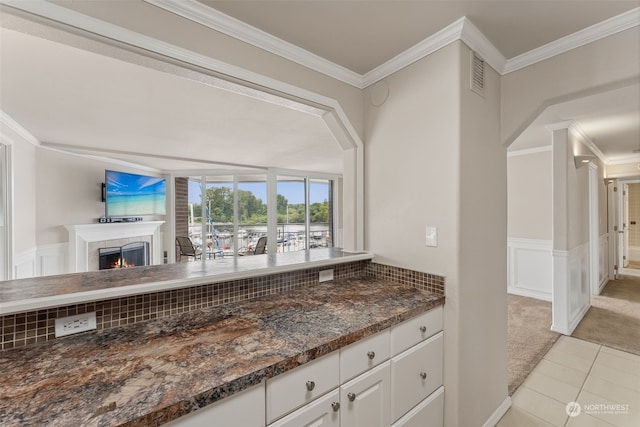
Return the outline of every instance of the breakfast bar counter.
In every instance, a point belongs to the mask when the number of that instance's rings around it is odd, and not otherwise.
[[[286,292],[128,325],[68,337],[40,344],[0,352],[0,418],[3,426],[49,425],[53,426],[153,426],[165,423],[383,330],[444,303],[444,296],[379,278],[365,276],[326,282]]]

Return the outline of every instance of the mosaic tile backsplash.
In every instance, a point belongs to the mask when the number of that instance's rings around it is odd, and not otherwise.
[[[96,312],[97,329],[106,329],[168,316],[179,313],[246,300],[317,284],[319,271],[328,268],[323,267],[219,283],[196,286],[187,288],[113,299],[8,315],[0,317],[0,349],[4,350],[47,341],[55,339],[55,319],[88,312]],[[422,290],[444,295],[444,277],[375,263],[368,261],[359,261],[351,263],[332,265],[335,280],[367,275],[390,280],[398,283],[410,285]]]

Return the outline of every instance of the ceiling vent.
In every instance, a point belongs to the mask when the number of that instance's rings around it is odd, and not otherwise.
[[[470,89],[474,92],[483,97],[484,97],[485,79],[485,63],[484,59],[477,54],[478,53],[471,51],[471,68]]]

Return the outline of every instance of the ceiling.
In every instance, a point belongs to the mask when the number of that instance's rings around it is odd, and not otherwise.
[[[466,1],[450,0],[399,0],[393,1],[363,0],[303,0],[250,0],[236,1],[198,0],[199,2],[360,74],[365,74],[464,16],[472,22],[507,59],[514,57],[639,6],[640,1],[592,0],[499,0],[495,1],[477,0]]]
[[[64,150],[97,154],[163,171],[213,168],[275,167],[341,174],[343,165],[342,151],[320,116],[223,90],[196,79],[190,79],[2,28],[0,35],[0,108],[45,145]],[[235,1],[200,0],[201,4],[214,8],[359,74],[367,73],[463,16],[467,17],[506,58],[512,58],[559,38],[637,7],[638,1],[449,1]],[[640,110],[637,87],[627,91],[613,91],[549,108],[512,147],[530,147],[536,133],[546,125],[562,120],[576,120],[605,156],[620,157],[640,146]],[[83,7],[111,7],[108,2],[83,3]],[[625,126],[609,127],[602,124],[617,122]]]

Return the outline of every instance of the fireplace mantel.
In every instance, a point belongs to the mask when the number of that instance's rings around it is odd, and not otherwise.
[[[160,233],[160,227],[165,221],[142,221],[138,222],[110,223],[81,224],[65,226],[69,234],[69,272],[84,272],[88,271],[88,247],[89,243],[94,242],[143,236],[152,236],[151,242],[152,246],[152,255],[151,264],[161,264],[163,261],[163,256],[162,243]]]

